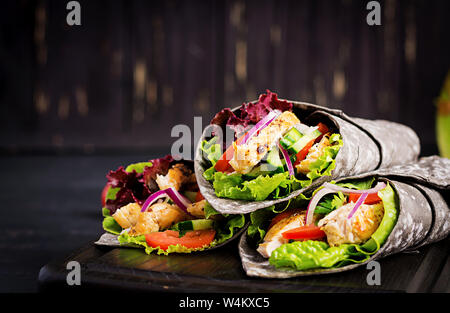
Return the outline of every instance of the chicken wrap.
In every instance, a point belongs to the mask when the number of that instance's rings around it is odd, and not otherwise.
[[[299,276],[339,272],[351,269],[375,259],[406,250],[414,250],[424,245],[446,238],[450,232],[450,211],[448,205],[450,194],[450,160],[436,156],[424,158],[415,163],[380,170],[323,184],[308,196],[302,195],[282,205],[278,204],[251,213],[251,223],[246,234],[241,237],[239,252],[246,275],[272,278],[285,278]]]
[[[95,243],[99,245],[137,247],[145,249],[148,254],[154,251],[159,254],[180,253],[188,253],[218,247],[239,235],[245,228],[245,216],[241,214],[234,215],[220,214],[204,199],[198,188],[193,170],[193,161],[176,161],[169,155],[163,158],[132,164],[125,168],[121,167],[115,171],[111,171],[107,176],[108,181],[103,202],[103,227],[106,233]]]
[[[295,197],[325,182],[342,177],[346,177],[395,165],[416,161],[420,151],[419,139],[413,130],[403,125],[383,120],[372,121],[358,118],[350,118],[341,111],[301,102],[282,100],[274,93],[269,91],[260,96],[258,101],[247,103],[233,110],[225,109],[215,115],[211,123],[204,131],[198,145],[195,163],[195,171],[200,190],[208,202],[219,212],[228,214],[247,213],[279,203]]]

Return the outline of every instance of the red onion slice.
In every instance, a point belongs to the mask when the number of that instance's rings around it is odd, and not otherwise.
[[[252,128],[249,130],[240,144],[246,144],[256,133],[260,131],[266,127],[276,118],[281,114],[281,111],[277,110],[272,110],[274,111],[271,111],[263,118]]]
[[[333,193],[335,193],[335,191],[330,189],[326,187],[325,187],[321,189],[313,196],[308,205],[305,217],[305,225],[309,225],[312,223],[313,219],[313,215],[316,207],[321,198],[328,194]]]
[[[364,202],[367,195],[375,193],[385,188],[386,184],[383,182],[378,182],[376,186],[370,189],[366,190],[360,190],[345,188],[329,183],[324,183],[322,188],[313,196],[308,205],[306,214],[305,223],[307,225],[312,224],[313,216],[315,209],[321,198],[330,193],[341,192],[347,194],[367,194],[359,205],[354,207],[349,218],[354,214],[353,210],[356,211],[360,205]],[[359,197],[357,204],[361,199],[363,197]]]
[[[192,215],[187,211],[187,207],[191,204],[189,200],[182,195],[175,189],[171,186],[170,188],[163,190],[158,191],[149,196],[145,202],[141,210],[141,212],[145,212],[148,208],[152,204],[157,200],[161,198],[166,197],[168,196],[176,205],[186,213],[189,215]]]
[[[166,190],[160,190],[154,193],[147,198],[142,207],[141,212],[143,212],[147,211],[148,207],[156,201],[161,198],[167,197],[166,188]]]
[[[347,218],[347,219],[351,219],[360,206],[363,204],[369,194],[370,193],[366,193],[368,192],[361,194],[356,203],[355,204],[355,205],[349,214]]]
[[[284,159],[285,159],[288,170],[290,177],[294,177],[295,175],[295,173],[293,165],[289,156],[288,151],[283,148],[279,143],[278,146],[283,155]]]

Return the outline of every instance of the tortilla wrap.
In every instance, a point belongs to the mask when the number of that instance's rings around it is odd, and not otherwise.
[[[250,276],[270,278],[284,278],[322,274],[335,273],[349,270],[380,258],[406,250],[414,250],[423,246],[446,238],[450,232],[450,210],[447,202],[450,197],[450,159],[441,158],[436,156],[421,158],[418,162],[372,172],[338,180],[338,181],[361,178],[374,177],[380,180],[388,182],[396,192],[398,199],[399,212],[397,222],[386,241],[377,252],[364,262],[336,268],[299,271],[292,269],[278,269],[269,264],[268,259],[263,258],[247,241],[247,233],[241,237],[239,245],[239,252],[244,270]]]
[[[125,242],[120,243],[118,239],[119,235],[108,232],[104,232],[100,237],[94,244],[99,246],[118,247],[141,248],[143,247],[132,243],[123,243]],[[245,221],[245,223],[242,227],[235,231],[232,236],[223,242],[214,245],[203,250],[212,250],[222,246],[230,242],[238,237],[248,228],[249,222]],[[176,163],[182,163],[186,165],[191,169],[193,169],[193,160],[173,160],[170,162],[170,166]]]
[[[343,143],[335,159],[336,168],[332,170],[331,176],[322,176],[313,181],[311,185],[301,189],[295,190],[282,199],[257,201],[236,200],[217,197],[211,182],[207,181],[203,175],[206,164],[201,152],[201,144],[211,132],[212,125],[206,127],[198,143],[194,166],[195,172],[200,190],[205,199],[218,211],[223,214],[236,214],[249,213],[290,199],[315,188],[325,182],[376,170],[380,168],[385,168],[400,164],[416,162],[420,152],[420,142],[416,133],[410,128],[404,125],[384,120],[370,120],[349,117],[340,110],[326,108],[313,104],[287,100],[293,104],[293,111],[302,122],[316,122],[321,121],[333,126],[342,137]],[[236,111],[240,106],[231,110]]]

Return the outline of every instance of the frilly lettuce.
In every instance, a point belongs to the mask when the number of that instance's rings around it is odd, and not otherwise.
[[[233,174],[227,174],[220,172],[215,172],[214,177],[213,186],[218,197],[230,198],[230,199],[253,200],[258,201],[267,199],[272,192],[273,194],[272,198],[277,198],[282,190],[288,189],[292,183],[288,172],[280,173],[271,176],[269,175],[261,175],[251,180],[244,180],[243,175],[235,173]]]
[[[122,231],[122,227],[118,224],[112,216],[105,216],[103,221],[102,224],[104,230],[113,234],[118,235]],[[108,212],[109,214],[109,209]]]
[[[122,228],[115,220],[111,215],[109,210],[105,207],[103,208],[102,209],[102,214],[104,218],[102,225],[104,230],[113,234],[118,235],[122,230]],[[106,197],[106,199],[114,199],[116,191],[113,189],[120,189],[118,188],[109,188]]]

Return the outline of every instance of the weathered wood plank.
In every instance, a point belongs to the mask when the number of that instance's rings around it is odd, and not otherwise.
[[[437,153],[434,131],[435,109],[433,105],[450,64],[450,44],[444,38],[450,37],[447,19],[450,3],[444,0],[428,1],[380,1],[383,11],[381,26],[368,26],[365,19],[367,12],[364,1],[289,1],[246,1],[242,0],[222,1],[109,1],[99,0],[82,3],[82,25],[70,27],[65,22],[67,11],[64,2],[50,0],[5,2],[0,25],[0,101],[1,105],[0,144],[1,151],[72,150],[88,152],[109,148],[121,150],[157,147],[168,148],[174,139],[169,136],[173,124],[183,123],[192,126],[194,115],[202,116],[207,122],[217,110],[253,99],[267,88],[277,92],[284,98],[315,102],[343,109],[350,114],[368,118],[382,118],[402,122],[416,129],[422,141],[424,154]]]

